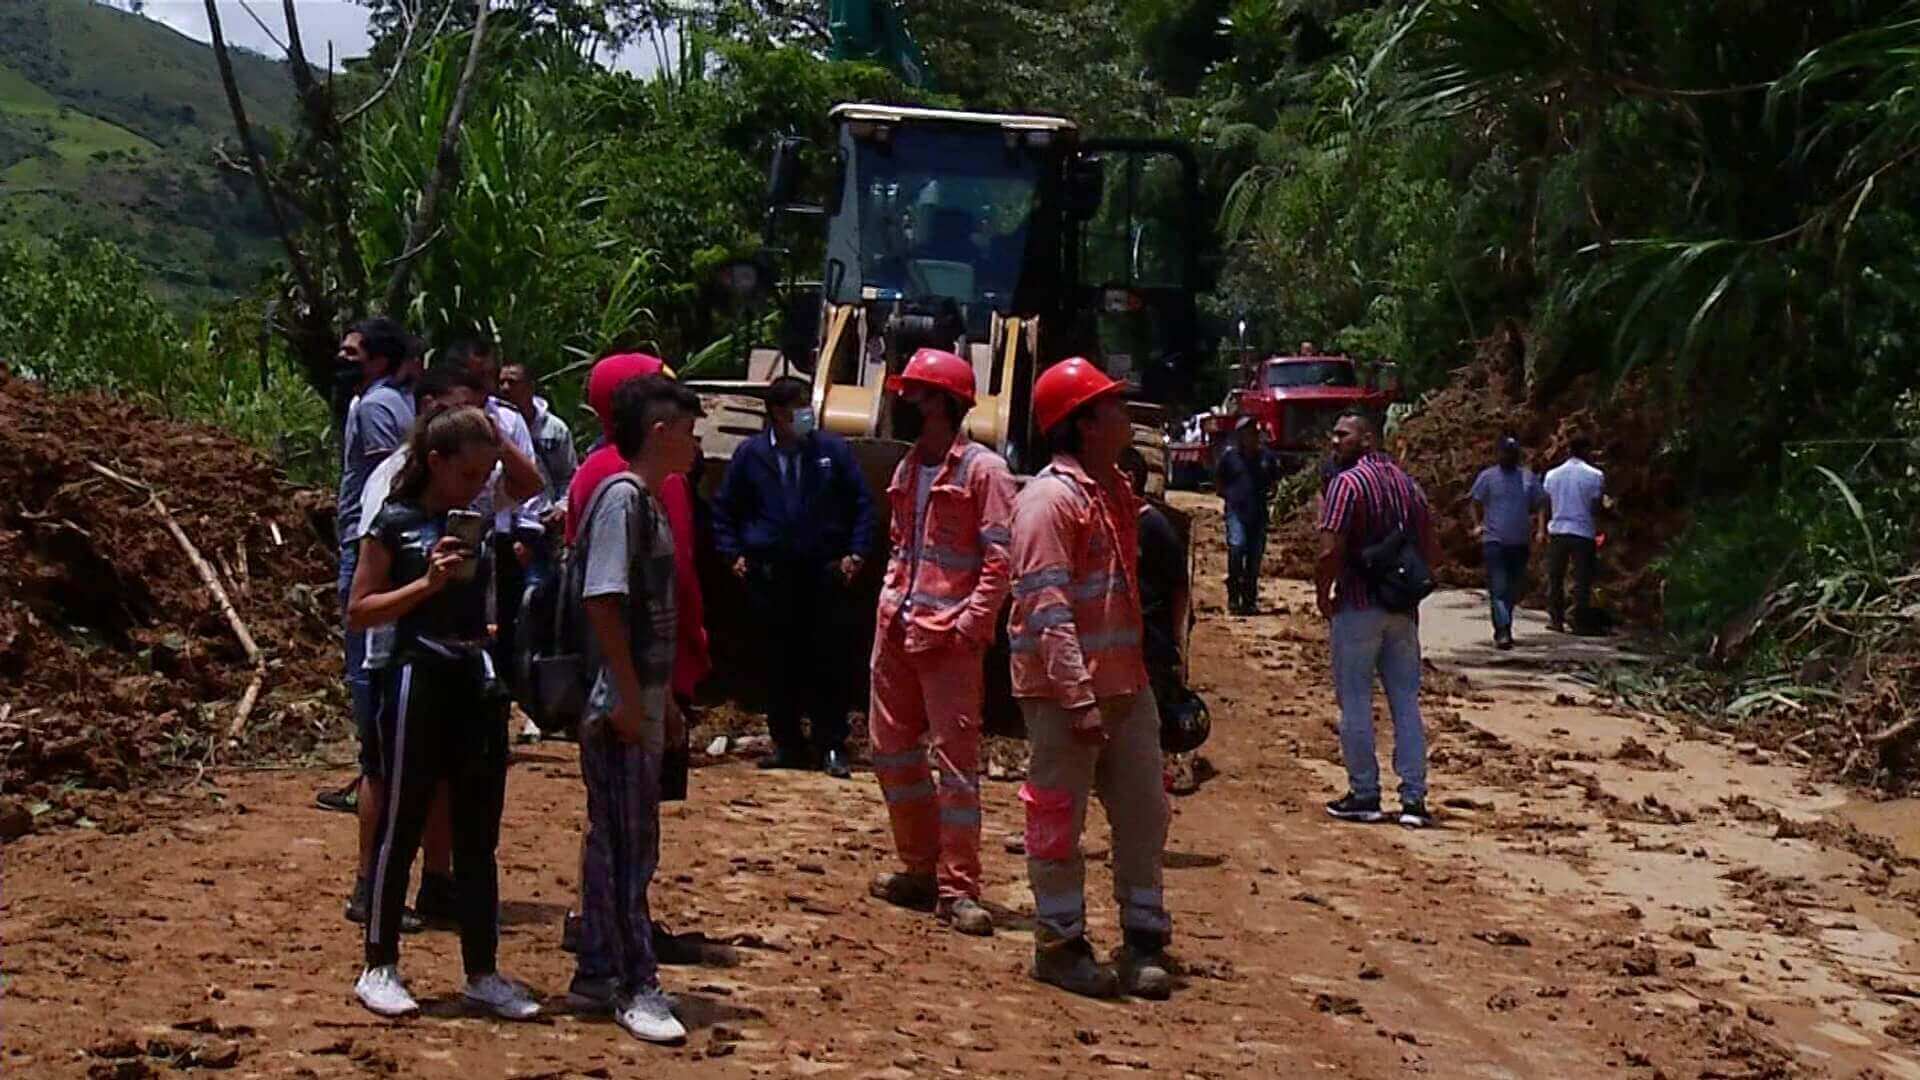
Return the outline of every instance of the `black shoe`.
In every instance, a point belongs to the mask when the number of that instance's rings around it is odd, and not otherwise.
[[[364,878],[356,882],[356,888],[345,909],[345,916],[348,921],[364,925],[370,917],[370,886]],[[418,914],[410,910],[403,910],[400,920],[400,933],[405,934],[415,934],[424,929],[424,925]]]
[[[316,794],[314,802],[320,809],[353,814],[357,814],[358,794],[361,781],[357,776],[344,787],[334,790],[324,790]]]
[[[1503,651],[1510,650],[1514,647],[1514,641],[1510,632],[1496,632],[1494,642],[1496,649]]]
[[[836,779],[846,780],[851,778],[851,769],[849,760],[844,750],[840,749],[834,749],[826,752],[823,758],[823,771],[828,775]]]
[[[1380,808],[1380,802],[1377,796],[1370,799],[1362,799],[1349,792],[1341,798],[1326,804],[1326,812],[1332,817],[1346,821],[1365,823],[1376,823],[1386,819]]]
[[[1397,820],[1400,825],[1410,828],[1427,828],[1433,825],[1434,819],[1427,809],[1424,800],[1403,800],[1401,810]]]
[[[705,960],[704,938],[701,934],[676,935],[656,922],[652,927],[652,946],[657,964],[669,966],[700,966]]]
[[[1126,931],[1124,945],[1116,952],[1113,963],[1122,991],[1131,996],[1152,1000],[1166,1000],[1171,995],[1172,981],[1170,965],[1165,955],[1164,936]]]
[[[420,887],[416,896],[414,911],[424,923],[437,926],[457,924],[458,920],[457,898],[453,879],[449,876],[423,873]]]
[[[805,771],[813,769],[813,761],[803,752],[778,749],[758,760],[757,767],[763,770],[787,770]]]

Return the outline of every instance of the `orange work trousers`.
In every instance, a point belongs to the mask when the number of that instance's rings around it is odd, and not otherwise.
[[[941,898],[979,898],[981,886],[980,839],[982,822],[979,797],[981,726],[984,686],[984,651],[957,639],[955,647],[908,653],[902,628],[897,621],[878,632],[872,662],[869,734],[873,764],[886,801],[897,851],[909,873],[936,875]]]

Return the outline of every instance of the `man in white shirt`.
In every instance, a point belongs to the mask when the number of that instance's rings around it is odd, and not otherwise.
[[[1572,626],[1577,634],[1591,630],[1590,601],[1595,568],[1598,536],[1596,517],[1606,504],[1604,472],[1586,460],[1592,455],[1592,441],[1582,433],[1571,439],[1568,459],[1547,473],[1543,485],[1551,505],[1548,561],[1550,630],[1563,631],[1567,628],[1564,580],[1570,562],[1573,570],[1573,597]]]

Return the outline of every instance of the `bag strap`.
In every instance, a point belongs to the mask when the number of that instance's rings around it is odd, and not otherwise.
[[[555,642],[565,642],[571,608],[574,567],[583,575],[589,552],[592,520],[605,496],[618,484],[628,484],[644,492],[640,477],[628,470],[623,470],[604,479],[594,488],[588,500],[574,544],[568,554],[570,570],[563,581],[569,595],[562,596],[554,606]],[[630,520],[630,546],[638,530],[638,522]]]

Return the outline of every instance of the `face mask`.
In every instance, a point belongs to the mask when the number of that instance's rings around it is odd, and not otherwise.
[[[792,425],[795,435],[805,437],[813,432],[816,427],[816,419],[814,411],[810,408],[794,410]]]

